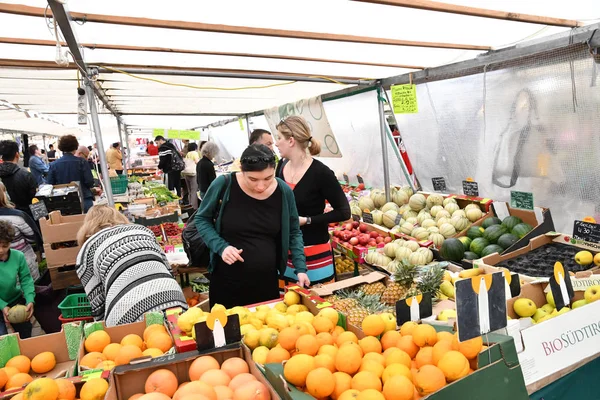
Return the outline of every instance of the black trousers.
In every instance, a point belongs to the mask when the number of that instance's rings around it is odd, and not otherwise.
[[[167,174],[168,176],[168,189],[171,190],[175,189],[178,196],[181,197],[182,188],[181,185],[181,171],[172,171]]]

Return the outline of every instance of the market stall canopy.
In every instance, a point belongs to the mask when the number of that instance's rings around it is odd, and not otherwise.
[[[490,0],[484,3],[487,10],[480,9],[481,1],[466,0],[443,3],[428,1],[413,2],[397,0],[326,1],[310,0],[282,7],[282,2],[273,0],[203,2],[184,0],[167,3],[155,0],[141,2],[69,0],[67,6],[74,21],[71,25],[83,50],[83,58],[88,67],[101,67],[97,82],[112,110],[122,116],[123,122],[147,133],[154,127],[190,128],[219,120],[228,115],[235,116],[338,90],[342,84],[350,85],[473,58],[482,53],[534,38],[562,32],[600,17],[598,1],[574,0],[566,6],[563,2]],[[55,61],[57,57],[56,39],[63,43],[59,28],[53,23],[51,10],[42,2],[31,0],[10,0],[0,4],[0,97],[31,110],[53,115],[72,124],[76,121],[78,74],[71,55],[68,66],[59,68]],[[296,82],[294,75],[319,82]],[[245,79],[244,74],[266,77],[262,79]],[[145,116],[165,116],[150,120]],[[187,118],[183,127],[180,118]]]
[[[60,122],[41,114],[18,107],[4,100],[0,99],[0,132],[5,133],[17,133],[36,134],[50,136],[59,136],[67,134],[72,134],[81,138],[83,131],[77,128],[66,127]]]

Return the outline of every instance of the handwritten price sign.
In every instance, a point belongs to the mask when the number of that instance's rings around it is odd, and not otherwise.
[[[407,84],[405,85],[397,85],[391,87],[392,101],[394,112],[396,114],[401,114],[418,113],[418,107],[416,89],[416,85]]]

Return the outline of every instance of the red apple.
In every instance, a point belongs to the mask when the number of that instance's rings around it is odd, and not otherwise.
[[[357,221],[353,221],[352,226],[353,224],[353,228],[355,228],[355,229],[359,227],[360,223]]]
[[[385,237],[384,239],[384,243],[387,243],[385,244],[392,242],[392,238],[388,236],[389,237]]]
[[[367,225],[363,224],[360,224],[359,227],[360,232],[364,233],[368,231],[368,229]]]
[[[352,223],[347,223],[344,225],[344,229],[348,231],[350,231],[354,228],[353,227]]]
[[[364,246],[369,242],[369,236],[367,235],[360,235],[358,238],[360,244]]]
[[[371,238],[375,239],[375,238],[379,237],[379,233],[375,231],[371,231],[369,234]]]
[[[383,243],[384,241],[383,237],[380,236],[376,238],[376,243]]]
[[[350,244],[354,246],[358,245],[359,243],[359,239],[355,237],[352,237],[349,241]]]
[[[371,247],[377,247],[377,244],[375,240],[372,240],[368,242],[368,246]]]

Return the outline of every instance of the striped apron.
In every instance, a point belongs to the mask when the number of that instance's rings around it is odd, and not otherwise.
[[[333,280],[335,273],[331,244],[329,242],[322,244],[303,247],[306,257],[307,273],[312,285],[318,283],[325,283]],[[289,257],[284,277],[285,281],[290,281],[297,282],[298,278],[294,271],[294,267]]]

